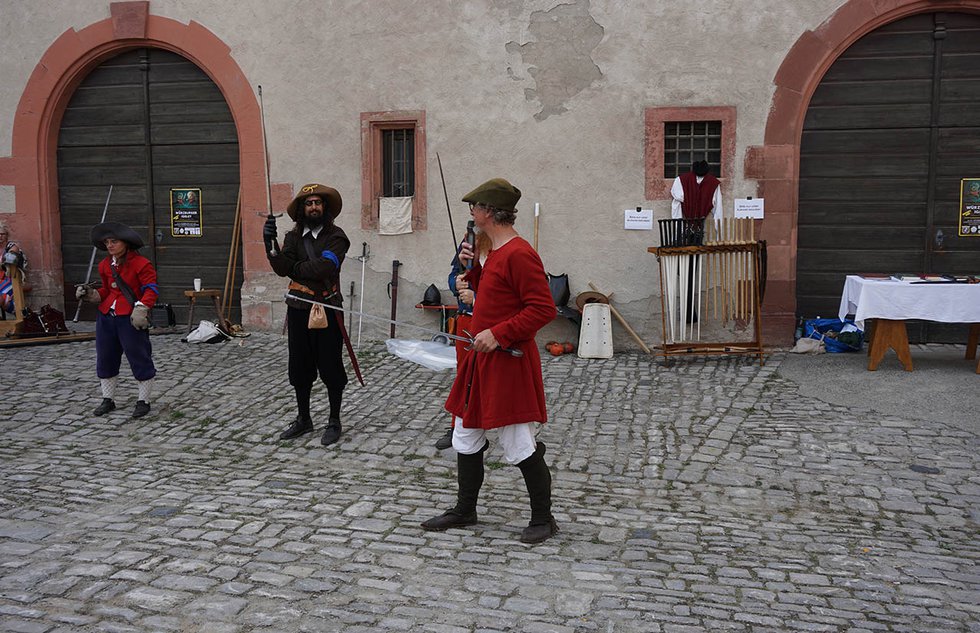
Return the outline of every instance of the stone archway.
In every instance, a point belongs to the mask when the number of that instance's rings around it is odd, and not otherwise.
[[[114,3],[110,5],[111,17],[79,30],[69,29],[54,41],[41,58],[27,82],[14,117],[11,156],[0,158],[0,184],[15,186],[16,212],[12,218],[17,231],[32,238],[26,240],[34,270],[35,300],[60,305],[63,284],[60,245],[60,216],[57,193],[56,149],[59,126],[69,99],[88,72],[106,59],[131,48],[152,47],[175,52],[197,64],[219,87],[231,111],[239,136],[243,231],[244,236],[259,236],[262,220],[257,211],[265,211],[264,164],[259,106],[248,80],[231,55],[229,47],[205,27],[193,21],[188,24],[149,14],[149,1]],[[245,239],[243,250],[246,278],[250,268],[264,260],[261,241]]]
[[[964,13],[980,13],[980,0],[897,0],[874,2],[866,0],[849,0],[819,27],[800,36],[785,58],[774,78],[775,89],[766,126],[764,145],[748,148],[745,160],[745,178],[758,180],[758,196],[766,198],[766,216],[760,237],[768,241],[769,274],[766,299],[763,308],[766,321],[767,341],[782,344],[791,342],[796,309],[796,263],[800,144],[806,112],[813,94],[827,70],[848,47],[866,34],[890,22],[919,13],[949,11]]]

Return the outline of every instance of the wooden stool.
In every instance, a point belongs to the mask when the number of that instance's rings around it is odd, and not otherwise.
[[[190,303],[188,318],[188,327],[187,332],[190,333],[193,327],[194,320],[193,317],[195,307],[196,299],[210,297],[213,299],[214,307],[216,312],[218,325],[223,329],[229,331],[221,310],[219,299],[221,295],[221,291],[217,290],[206,289],[201,291],[188,290],[184,291],[184,295],[189,299]]]

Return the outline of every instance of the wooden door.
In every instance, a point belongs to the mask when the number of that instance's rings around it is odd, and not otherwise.
[[[836,316],[845,274],[858,272],[927,272],[959,274],[980,272],[980,238],[957,238],[959,179],[978,176],[980,137],[980,15],[931,13],[909,17],[885,26],[861,38],[838,58],[828,71],[809,104],[801,141],[797,277],[797,311],[803,316]],[[909,330],[910,341],[965,342],[966,326],[911,322]]]
[[[172,304],[181,323],[186,323],[188,304],[182,292],[192,288],[193,278],[200,277],[205,288],[224,289],[239,186],[238,140],[235,126],[227,105],[217,87],[200,68],[177,54],[157,49],[131,50],[103,63],[87,76],[71,99],[61,125],[58,147],[58,168],[66,306],[74,314],[74,284],[84,281],[92,250],[88,231],[100,220],[110,184],[113,188],[106,219],[126,223],[138,231],[147,245],[139,252],[153,261],[159,275],[160,301]],[[171,219],[171,189],[200,188],[202,231],[200,237],[173,235]],[[240,292],[242,269],[240,258],[236,267],[231,321],[240,322]],[[81,317],[93,320],[95,309],[85,306]],[[202,310],[201,318],[215,318]],[[95,263],[105,254],[100,250]]]

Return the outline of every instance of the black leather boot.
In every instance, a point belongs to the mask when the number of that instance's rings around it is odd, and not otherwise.
[[[298,415],[293,422],[279,437],[280,440],[290,440],[309,432],[313,432],[313,424],[311,418]]]
[[[321,444],[324,446],[328,446],[334,444],[340,439],[342,431],[341,421],[337,418],[330,418],[326,428],[321,439]]]
[[[450,427],[445,434],[436,441],[435,446],[438,450],[444,450],[450,448],[452,445],[453,427]]]
[[[489,447],[488,441],[483,448],[476,453],[468,455],[457,454],[458,474],[458,490],[456,506],[441,515],[431,518],[421,524],[422,528],[428,531],[442,531],[456,527],[463,527],[476,524],[478,520],[476,509],[480,489],[484,480],[484,465],[483,454]]]
[[[140,418],[145,416],[149,413],[151,409],[150,404],[142,400],[138,400],[135,406],[132,418]]]
[[[552,481],[550,471],[544,459],[546,448],[543,442],[538,442],[535,453],[518,464],[524,478],[527,489],[529,493],[531,510],[531,519],[528,526],[522,532],[520,540],[525,543],[533,544],[543,542],[552,536],[559,530],[551,511],[551,485]]]
[[[99,416],[105,415],[110,412],[114,410],[116,406],[112,398],[103,398],[101,404],[93,411],[94,415]]]

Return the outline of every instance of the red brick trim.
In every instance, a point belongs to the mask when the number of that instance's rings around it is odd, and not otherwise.
[[[644,162],[645,186],[645,197],[650,200],[660,200],[671,199],[670,191],[673,179],[663,179],[664,161],[664,123],[669,122],[698,121],[722,121],[721,163],[723,172],[718,176],[722,182],[722,194],[725,199],[730,199],[735,160],[736,110],[735,106],[712,106],[710,107],[649,107],[644,110],[645,149]]]
[[[149,14],[149,4],[147,0],[142,1],[116,2],[109,4],[115,39],[137,39],[146,37],[146,27]]]
[[[427,226],[426,128],[424,111],[387,111],[385,112],[365,112],[360,114],[360,124],[362,157],[361,161],[362,185],[361,228],[367,230],[376,230],[378,226],[379,202],[382,186],[381,158],[381,131],[387,129],[415,128],[415,193],[413,197],[413,213],[412,224],[413,230],[425,230]]]

